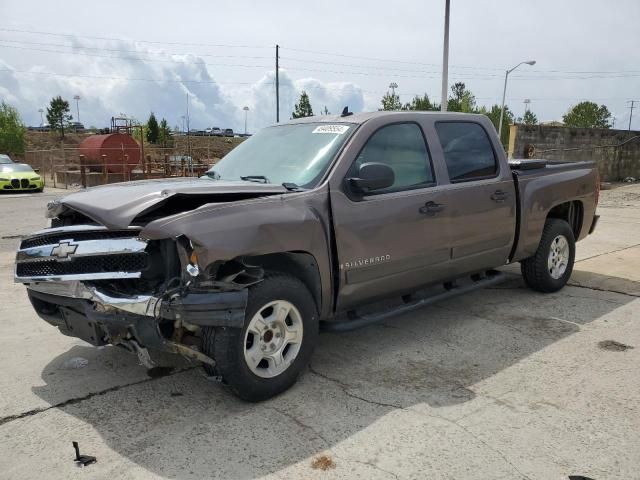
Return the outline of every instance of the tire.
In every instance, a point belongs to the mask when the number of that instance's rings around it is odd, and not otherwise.
[[[521,262],[521,271],[526,284],[534,290],[546,293],[556,292],[565,286],[571,275],[575,259],[575,239],[572,229],[565,220],[551,218],[546,221],[537,251],[533,256]]]
[[[209,327],[203,328],[203,352],[216,360],[216,367],[205,365],[205,371],[210,375],[220,376],[230,391],[242,399],[252,402],[262,401],[277,395],[291,387],[308,364],[318,339],[318,314],[312,295],[301,281],[291,275],[277,273],[266,275],[263,281],[250,288],[243,328]],[[283,320],[277,318],[276,311],[284,311],[291,306]],[[282,362],[277,366],[276,359]],[[262,332],[259,337],[255,332]]]

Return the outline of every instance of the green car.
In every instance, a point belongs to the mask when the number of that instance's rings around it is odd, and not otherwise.
[[[42,192],[44,187],[44,181],[41,176],[34,171],[31,166],[26,164],[16,163],[11,160],[9,156],[0,154],[0,190],[5,191],[24,191],[28,190]]]

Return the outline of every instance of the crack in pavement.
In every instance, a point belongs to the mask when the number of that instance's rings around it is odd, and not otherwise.
[[[578,283],[570,282],[566,285],[573,287],[592,290],[597,291],[612,293],[623,295],[635,298],[640,298],[640,295],[638,295],[626,292],[596,287],[583,285]]]
[[[573,263],[577,263],[585,261],[590,259],[595,258],[606,255],[623,251],[640,246],[640,243],[618,249],[607,252],[606,252],[577,260]]]
[[[154,378],[150,377],[126,384],[122,385],[118,385],[99,391],[90,393],[86,395],[69,399],[47,407],[37,408],[18,414],[0,418],[0,426],[2,426],[13,421],[43,413],[52,409],[61,408],[88,400],[94,397],[100,396],[133,386],[139,385],[182,373],[199,367],[197,366],[196,366],[179,369],[167,375]]]
[[[365,398],[348,391],[351,386],[339,380],[326,375],[319,372],[310,365],[308,366],[311,373],[337,385],[342,390],[345,395],[372,405],[385,407],[394,409],[402,413],[413,413],[425,417],[437,419],[453,425],[460,429],[477,441],[496,454],[508,465],[524,479],[530,480],[530,477],[522,472],[500,451],[472,432],[467,428],[456,421],[442,416],[430,414],[408,408],[395,404],[380,402]],[[378,467],[362,461],[358,463],[364,463],[384,471]],[[398,479],[397,475],[391,472],[385,472],[393,475]]]

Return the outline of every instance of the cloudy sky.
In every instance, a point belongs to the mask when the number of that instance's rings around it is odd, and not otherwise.
[[[442,53],[444,0],[350,1],[213,1],[95,2],[67,0],[63,2],[0,0],[0,99],[17,106],[26,123],[40,124],[39,108],[45,108],[52,96],[61,95],[73,103],[73,95],[80,95],[80,119],[85,125],[108,126],[110,117],[121,113],[145,120],[151,111],[180,127],[189,96],[191,128],[224,127],[244,130],[244,106],[248,106],[249,132],[275,121],[274,61],[276,44],[281,45],[281,119],[288,119],[301,89],[308,90],[315,113],[325,108],[336,114],[347,104],[352,111],[375,110],[391,82],[396,83],[403,102],[423,92],[439,102]],[[632,0],[595,1],[591,0],[451,0],[450,83],[463,80],[482,106],[500,102],[505,69],[525,60],[536,59],[536,66],[522,66],[510,76],[507,101],[518,116],[524,112],[524,99],[531,99],[530,107],[540,120],[557,120],[573,104],[586,99],[606,104],[616,117],[616,127],[626,128],[629,120],[628,99],[640,100],[640,1]],[[640,107],[632,125],[640,130]]]

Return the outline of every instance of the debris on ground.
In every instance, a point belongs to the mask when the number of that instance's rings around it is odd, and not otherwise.
[[[61,364],[61,369],[68,370],[78,369],[86,367],[89,363],[88,359],[81,357],[72,357]]]
[[[156,366],[158,367],[154,367],[147,370],[147,375],[151,378],[158,378],[166,376],[172,373],[174,369],[172,368],[174,367],[170,367]]]
[[[73,440],[72,444],[75,450],[76,456],[74,460],[78,465],[83,467],[97,462],[96,456],[85,455],[81,455],[79,450],[79,446],[78,442],[74,441]]]
[[[632,346],[628,345],[612,340],[605,340],[598,343],[599,348],[606,350],[619,352],[635,348]]]
[[[314,458],[311,463],[311,468],[324,471],[335,468],[336,464],[330,456],[326,455],[321,455]]]

